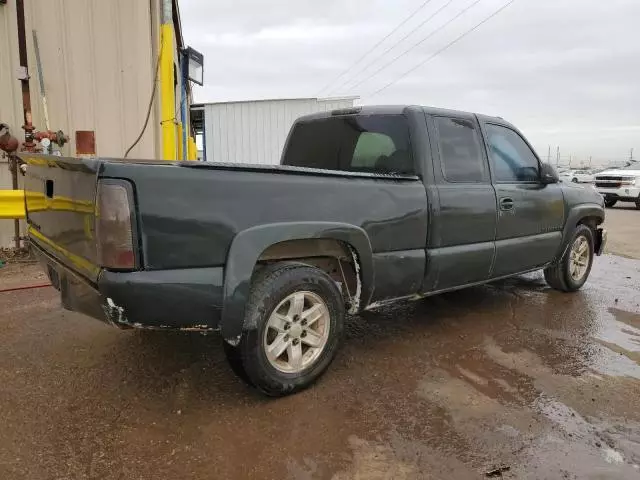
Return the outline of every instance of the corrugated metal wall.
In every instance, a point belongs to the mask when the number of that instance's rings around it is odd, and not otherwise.
[[[278,164],[284,144],[292,124],[298,117],[312,113],[352,107],[354,98],[341,99],[293,99],[204,104],[205,118],[206,152],[207,161],[260,164]]]
[[[0,121],[7,123],[13,128],[19,128],[23,123],[21,87],[17,78],[17,69],[19,65],[18,52],[18,44],[15,0],[0,6]],[[14,133],[19,136],[21,130]],[[0,182],[0,189],[4,184]],[[1,161],[6,162],[3,158]]]
[[[7,123],[11,126],[14,135],[19,138],[23,135],[20,127],[23,123],[22,97],[20,84],[17,78],[17,67],[19,66],[16,9],[15,1],[10,1],[4,5],[0,5],[0,121]],[[0,247],[12,247],[14,243],[14,222],[10,220],[0,220]],[[7,157],[0,151],[0,189],[12,189],[12,181]]]
[[[71,137],[71,142],[63,150],[63,154],[72,156],[76,155],[75,132],[79,130],[95,130],[97,155],[109,157],[121,157],[138,135],[143,124],[154,81],[153,77],[159,42],[158,35],[160,13],[158,0],[25,0],[25,17],[33,123],[38,130],[45,130],[45,126],[32,33],[35,28],[38,36],[51,129],[61,129]],[[0,6],[0,120],[9,123],[15,136],[21,140],[23,119],[20,81],[16,78],[19,65],[18,52],[16,1],[12,0]],[[130,158],[160,158],[160,129],[159,96],[157,96],[147,130],[142,139],[130,154]],[[0,221],[0,246],[10,246],[13,230],[13,221]],[[0,189],[12,188],[6,159],[0,156]]]
[[[158,0],[27,0],[25,4],[26,35],[28,55],[33,123],[39,131],[45,128],[32,31],[37,30],[51,129],[61,129],[71,137],[71,143],[63,149],[64,154],[75,155],[75,131],[80,130],[92,130],[96,132],[97,155],[120,158],[126,149],[136,138],[142,127],[153,85],[153,70],[157,48]],[[0,119],[11,124],[15,136],[21,137],[22,113],[20,84],[17,79],[18,55],[15,0],[0,7]],[[159,147],[158,139],[160,130],[157,112],[155,108],[148,129],[139,144],[131,153],[132,158],[156,158]],[[152,12],[156,17],[152,23]]]
[[[121,157],[137,136],[143,123],[153,84],[153,59],[151,39],[151,14],[149,1],[113,0],[30,0],[25,2],[31,92],[34,123],[39,129],[44,129],[42,109],[35,57],[31,32],[37,30],[52,130],[62,129],[73,138],[65,153],[75,155],[75,131],[80,130],[95,130],[97,153],[102,156]],[[156,147],[154,128],[159,122],[153,120],[141,141],[131,154],[133,158],[156,158]]]

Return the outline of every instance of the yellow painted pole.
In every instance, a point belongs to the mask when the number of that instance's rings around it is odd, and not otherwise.
[[[188,160],[193,160],[193,161],[197,160],[197,146],[194,138],[193,137],[189,137],[188,142]]]
[[[160,83],[162,154],[163,159],[171,161],[175,161],[177,157],[176,139],[177,135],[176,122],[175,96],[174,75],[174,31],[172,23],[172,0],[163,0],[162,22],[160,35],[161,41],[160,49],[161,53],[160,62]]]
[[[183,136],[183,127],[182,123],[178,123],[177,126],[177,132],[178,142],[177,140],[178,155],[177,157],[178,161],[182,161],[184,157],[183,154],[183,144],[181,140],[182,140]]]

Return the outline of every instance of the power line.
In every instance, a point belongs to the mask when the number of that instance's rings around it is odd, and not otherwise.
[[[468,35],[496,16],[512,4],[516,0],[510,0],[500,8],[470,29],[465,32],[423,61],[418,63],[418,64],[405,72],[399,77],[367,96],[369,97],[377,95],[389,87],[413,72],[430,61]]]
[[[427,40],[455,21],[458,18],[483,0],[475,0],[472,4],[468,6],[447,22],[432,32],[412,46],[390,61],[381,66],[380,68],[364,79],[349,88],[353,89],[358,87],[372,78],[382,71],[419,46]]]
[[[434,13],[418,25],[402,38],[396,42],[390,47],[381,54],[375,57],[373,60],[366,64],[364,68],[362,68],[355,73],[350,80],[348,80],[332,90],[334,91],[344,87],[350,83],[361,73],[367,70],[371,66],[405,40],[427,23],[431,20],[443,10],[451,4],[454,0],[449,0],[446,4],[441,7]]]
[[[399,24],[389,33],[379,41],[364,54],[354,63],[321,89],[318,91],[318,95],[325,90],[350,71],[363,60],[372,52],[385,41],[389,38],[395,33],[410,20],[421,10],[428,4],[433,0],[426,0],[413,12],[407,17]]]

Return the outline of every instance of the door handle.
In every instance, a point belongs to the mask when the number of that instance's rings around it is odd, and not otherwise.
[[[508,211],[513,210],[514,204],[513,199],[508,197],[505,197],[500,199],[500,209],[504,211]]]

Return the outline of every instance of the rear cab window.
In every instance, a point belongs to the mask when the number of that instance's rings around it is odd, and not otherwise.
[[[330,170],[370,173],[416,175],[412,154],[408,120],[402,115],[377,115],[358,115],[336,116],[299,121],[293,128],[281,163],[285,165]]]

